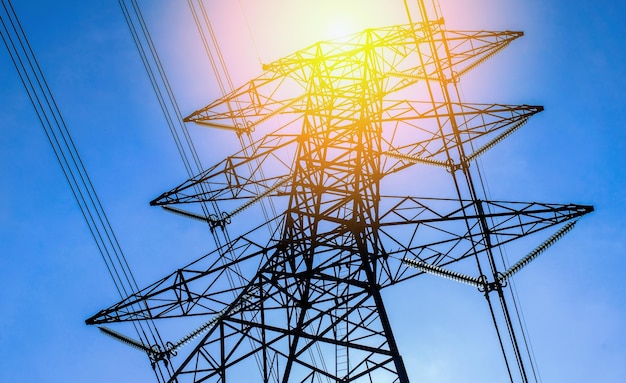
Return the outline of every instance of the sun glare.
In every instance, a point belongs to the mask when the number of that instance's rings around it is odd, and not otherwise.
[[[358,32],[358,27],[357,29],[356,23],[352,22],[349,18],[334,18],[329,20],[327,24],[326,29],[324,33],[327,39],[332,40],[340,39],[344,37]]]

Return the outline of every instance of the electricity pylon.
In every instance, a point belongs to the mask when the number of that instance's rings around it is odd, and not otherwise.
[[[485,199],[473,182],[478,170],[470,164],[541,111],[541,106],[463,103],[458,96],[457,83],[463,75],[522,36],[522,32],[448,31],[438,17],[430,19],[423,3],[418,2],[420,21],[385,28],[369,29],[343,39],[315,44],[263,67],[262,75],[188,116],[184,121],[229,130],[249,138],[243,149],[155,199],[152,204],[207,222],[212,231],[238,231],[238,235],[218,246],[216,250],[86,320],[90,324],[178,318],[175,326],[192,332],[164,348],[145,346],[104,327],[103,331],[146,351],[153,363],[176,364],[170,381],[223,382],[239,380],[270,382],[409,382],[409,378],[380,292],[426,272],[463,282],[478,288],[487,299],[511,381],[529,382],[528,359],[516,338],[517,326],[508,310],[504,293],[507,280],[570,229],[576,219],[594,210],[588,205],[495,201]],[[423,198],[385,194],[386,187],[417,166],[435,166],[450,174],[451,195],[446,198]],[[538,232],[556,232],[511,267],[496,256],[503,245]],[[425,179],[404,178],[402,182],[418,192]],[[183,344],[193,344],[183,356]]]

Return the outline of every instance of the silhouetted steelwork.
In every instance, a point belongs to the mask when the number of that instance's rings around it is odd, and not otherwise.
[[[152,204],[207,222],[212,231],[233,230],[239,234],[200,259],[180,269],[87,320],[91,324],[177,318],[176,328],[191,333],[163,349],[146,348],[153,363],[172,363],[176,366],[171,381],[216,382],[239,381],[285,382],[409,382],[380,291],[428,271],[477,287],[487,298],[499,336],[503,334],[501,344],[511,381],[529,381],[524,354],[520,349],[503,292],[505,281],[572,227],[564,225],[594,210],[589,206],[527,202],[490,201],[480,195],[473,183],[477,170],[469,164],[542,110],[541,106],[461,103],[455,86],[463,75],[523,35],[519,32],[447,31],[441,19],[430,20],[422,2],[418,3],[422,21],[364,31],[341,40],[318,43],[265,66],[262,75],[188,116],[185,121],[229,130],[252,137],[250,145],[155,199]],[[394,195],[385,191],[408,186],[417,192],[428,179],[401,177],[415,166],[438,166],[451,177],[450,198],[424,198]],[[493,254],[505,244],[538,232],[564,227],[510,268]],[[105,332],[132,345],[133,341],[104,327]],[[182,344],[194,343],[183,355]]]

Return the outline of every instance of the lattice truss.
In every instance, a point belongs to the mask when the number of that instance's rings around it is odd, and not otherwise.
[[[428,180],[413,178],[408,168],[434,166],[455,179],[471,179],[472,162],[543,109],[539,106],[461,103],[447,93],[463,75],[523,35],[519,32],[447,31],[439,20],[367,30],[341,40],[318,43],[264,66],[263,74],[188,116],[185,121],[234,131],[247,142],[241,150],[155,199],[152,203],[207,222],[214,231],[230,230],[231,239],[210,253],[88,319],[90,325],[156,319],[182,340],[163,347],[144,348],[154,364],[165,363],[175,367],[170,381],[189,382],[261,381],[266,382],[408,382],[380,291],[428,271],[474,285],[486,294],[504,288],[508,265],[493,263],[493,253],[505,244],[537,232],[562,234],[564,225],[591,211],[593,207],[569,204],[493,201],[478,198],[468,186],[459,182],[448,198],[423,198],[385,194],[387,180],[400,180],[416,191]],[[540,252],[540,248],[514,266],[511,275]]]

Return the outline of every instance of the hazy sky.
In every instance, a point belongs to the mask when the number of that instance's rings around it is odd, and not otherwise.
[[[596,382],[619,383],[626,381],[626,316],[625,203],[626,51],[624,47],[626,5],[609,0],[480,0],[476,1],[440,0],[448,29],[524,30],[525,36],[466,76],[462,83],[464,101],[545,105],[544,111],[482,159],[493,199],[592,204],[597,211],[581,220],[574,230],[519,275],[516,282],[543,382]],[[102,335],[83,320],[118,300],[117,294],[4,47],[0,51],[0,226],[0,268],[4,287],[0,291],[0,382],[156,381],[144,354]],[[209,234],[204,226],[147,206],[149,201],[184,180],[186,175],[116,1],[13,0],[17,12],[140,286],[145,286],[212,249]],[[387,295],[394,327],[410,377],[416,382],[502,382],[502,377],[492,373],[502,365],[483,300],[474,290],[426,275]],[[240,84],[261,72],[260,62],[268,62],[337,33],[406,22],[401,1],[392,0],[241,0],[241,9],[235,1],[208,0],[218,37],[235,84]],[[183,114],[192,112],[220,95],[192,24],[186,2],[160,0],[140,2]],[[222,132],[191,128],[206,166],[237,150],[237,140]],[[420,297],[413,306],[398,305],[407,294]]]

